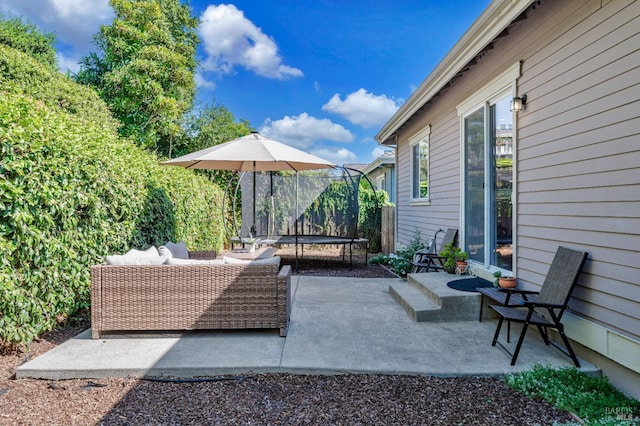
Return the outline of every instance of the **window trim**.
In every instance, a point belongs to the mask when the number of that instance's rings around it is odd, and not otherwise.
[[[410,192],[411,196],[410,201],[411,205],[428,205],[430,202],[431,189],[430,185],[431,171],[431,157],[430,152],[431,146],[430,141],[431,125],[429,125],[417,133],[409,140],[411,164],[410,176],[411,188]],[[416,198],[414,192],[414,183],[415,167],[413,151],[415,146],[420,144],[422,142],[427,142],[427,183],[429,190],[426,198]]]

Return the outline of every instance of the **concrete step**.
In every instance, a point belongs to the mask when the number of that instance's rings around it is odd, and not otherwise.
[[[394,282],[389,287],[389,291],[393,298],[398,301],[412,319],[418,322],[431,321],[478,321],[481,298],[480,293],[458,291],[448,287],[446,283],[459,277],[442,272],[427,273],[409,274],[406,282]]]
[[[399,303],[407,313],[411,319],[417,322],[421,322],[428,321],[428,318],[434,316],[433,312],[440,311],[440,306],[430,300],[419,290],[405,281],[395,282],[389,285],[389,292],[393,299]]]

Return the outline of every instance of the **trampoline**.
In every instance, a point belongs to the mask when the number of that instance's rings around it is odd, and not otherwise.
[[[235,188],[226,187],[224,202],[228,218],[233,217],[232,221],[225,222],[225,227],[232,245],[243,244],[251,237],[256,238],[259,244],[268,245],[295,245],[296,270],[299,257],[304,256],[304,245],[341,245],[343,261],[348,253],[350,266],[353,266],[353,248],[364,248],[366,261],[368,261],[368,253],[369,239],[360,235],[358,226],[360,213],[359,197],[361,181],[372,189],[376,201],[375,189],[367,177],[357,170],[341,167],[329,170],[317,170],[294,173],[290,172],[272,172],[242,173]],[[240,210],[236,207],[241,207],[241,224],[238,225],[234,212]]]

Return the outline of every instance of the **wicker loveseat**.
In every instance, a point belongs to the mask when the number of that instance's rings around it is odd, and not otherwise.
[[[92,337],[97,340],[104,331],[124,331],[218,329],[278,328],[282,337],[286,336],[290,312],[290,266],[286,265],[280,269],[279,265],[196,264],[186,265],[109,265],[104,264],[91,267],[91,323]],[[209,256],[191,252],[189,257],[202,259]]]

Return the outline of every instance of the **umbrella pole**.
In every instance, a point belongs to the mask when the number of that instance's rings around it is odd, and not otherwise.
[[[298,255],[298,231],[299,209],[299,175],[297,170],[296,173],[296,205],[295,228],[295,243],[296,257],[295,266],[296,272],[299,272]]]
[[[273,188],[273,171],[269,171],[270,183],[270,199],[269,210],[270,214],[267,217],[267,233],[268,239],[270,235],[274,234],[273,229],[274,228],[273,224],[275,221],[274,211]]]
[[[256,238],[256,226],[255,228],[256,222],[256,163],[254,160],[253,165],[253,223],[251,229],[251,236],[252,238]]]

